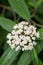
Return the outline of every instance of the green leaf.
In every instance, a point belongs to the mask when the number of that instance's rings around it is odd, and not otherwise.
[[[30,51],[24,51],[24,52],[20,58],[18,62],[18,65],[27,65],[31,62]]]
[[[13,48],[13,50],[9,48],[4,52],[4,53],[0,59],[0,65],[10,65],[16,58],[20,51],[15,51]]]
[[[0,44],[2,44],[6,37],[7,33],[8,32],[3,29],[2,28],[0,25]]]
[[[39,14],[35,15],[34,17],[38,22],[39,24],[43,25],[43,14],[39,15],[41,14],[37,15]]]
[[[35,50],[35,46],[31,52],[31,57],[34,65],[43,65],[43,64],[39,58],[37,54],[38,51],[39,53],[38,49],[39,50],[41,51],[40,47],[41,48],[43,49],[43,40],[39,41],[41,40],[37,41],[37,42],[39,45],[39,46],[37,45]],[[41,44],[42,45],[40,45],[40,44]]]
[[[42,51],[43,47],[43,40],[39,40],[35,41],[37,42],[36,48],[37,52],[38,53]]]
[[[40,34],[39,40],[43,40],[43,28],[42,28],[38,30]]]
[[[42,4],[38,7],[37,11],[42,14],[43,14],[43,1]]]
[[[6,30],[10,32],[15,24],[16,23],[12,21],[3,17],[0,17],[0,26]]]
[[[9,46],[6,42],[4,45],[4,51],[8,49],[9,47]]]
[[[20,16],[24,19],[29,20],[30,17],[30,13],[25,2],[25,0],[9,0],[9,2],[14,11]]]
[[[41,4],[43,0],[29,0],[28,3],[30,5],[36,8]]]
[[[40,61],[39,60],[41,59],[39,59],[35,48],[33,48],[31,52],[31,57],[34,65],[40,65]]]

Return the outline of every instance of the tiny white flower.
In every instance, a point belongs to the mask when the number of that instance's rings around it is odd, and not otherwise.
[[[18,35],[17,34],[14,36],[16,41],[17,39],[18,41]]]
[[[23,39],[22,44],[27,44],[27,42],[28,41],[24,40]]]
[[[33,34],[31,34],[30,37],[33,37]]]
[[[31,50],[33,49],[33,46],[29,46],[28,49]]]
[[[25,36],[23,35],[18,36],[21,37],[19,38],[24,40]]]
[[[32,37],[32,40],[35,40],[36,38],[37,37]]]
[[[12,27],[15,29],[19,28],[18,27],[17,23],[15,26]]]
[[[18,23],[18,28],[21,29],[23,29],[23,25],[19,24]]]
[[[30,40],[29,38],[29,42],[32,42],[31,38]]]
[[[24,25],[26,23],[23,21],[18,24]]]
[[[36,36],[37,33],[36,30],[33,29],[33,33],[32,34]]]
[[[13,35],[16,34],[15,30],[12,30],[12,33]]]
[[[15,43],[15,40],[12,40],[12,43]]]
[[[11,47],[13,50],[15,48],[15,44],[12,44]]]
[[[26,25],[27,25],[30,23],[26,22],[25,21]]]
[[[20,41],[20,46],[24,46],[25,45],[21,42]]]
[[[40,36],[39,32],[38,31],[36,37],[39,38]]]
[[[7,43],[10,44],[11,44],[11,40],[7,40]]]
[[[29,42],[29,46],[33,46],[33,45],[32,41],[30,44]]]
[[[17,46],[15,50],[17,51],[20,50],[20,46]]]
[[[33,43],[33,45],[36,45],[37,44],[34,40]]]
[[[18,30],[17,29],[16,34],[21,34],[20,30]]]
[[[28,26],[24,26],[24,30],[27,30],[28,28]]]
[[[21,29],[18,31],[23,32],[23,30]]]
[[[12,39],[11,33],[10,32],[7,36],[7,39]]]
[[[32,30],[26,29],[28,30],[24,31],[25,35],[30,35],[32,32]]]
[[[17,41],[14,43],[17,45],[20,43]]]
[[[20,44],[20,39],[19,39],[15,41],[15,44],[18,45]]]
[[[24,47],[23,49],[22,47],[22,51],[25,51]]]
[[[24,50],[29,50],[28,47],[29,46],[24,46]]]

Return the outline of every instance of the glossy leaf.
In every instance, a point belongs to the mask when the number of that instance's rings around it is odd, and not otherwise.
[[[3,17],[0,17],[0,26],[6,30],[10,32],[15,24],[16,23],[12,21]]]
[[[33,48],[31,52],[31,58],[32,60],[34,65],[40,65],[40,63],[37,53],[35,48]]]
[[[25,0],[9,0],[9,2],[14,11],[21,17],[24,19],[29,20],[30,16],[30,13],[27,6],[25,2]]]
[[[19,51],[15,51],[13,48],[13,50],[9,48],[4,52],[4,53],[0,59],[0,65],[10,65],[16,58],[16,57],[19,53]]]

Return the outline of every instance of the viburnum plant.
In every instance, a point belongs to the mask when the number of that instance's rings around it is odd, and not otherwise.
[[[1,34],[2,34],[2,40],[1,37],[0,38],[2,41],[3,39],[2,44],[3,42],[4,41],[4,52],[1,57],[0,60],[0,65],[43,65],[43,63],[39,57],[38,55],[43,49],[43,25],[41,25],[43,21],[41,22],[40,23],[41,16],[39,19],[38,16],[38,12],[39,12],[41,11],[39,11],[40,10],[40,6],[43,2],[43,0],[36,0],[38,1],[34,0],[35,1],[31,0],[8,0],[9,4],[10,4],[11,8],[7,7],[9,8],[5,7],[6,8],[12,10],[14,16],[14,20],[13,21],[8,19],[1,16],[0,17],[0,28],[1,26],[0,31],[2,30]],[[38,11],[38,9],[39,7],[39,9]],[[41,12],[42,13],[42,10]],[[36,22],[37,21],[39,22]]]

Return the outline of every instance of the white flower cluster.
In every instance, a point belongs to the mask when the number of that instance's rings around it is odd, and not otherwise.
[[[20,22],[20,23],[15,25],[14,27],[13,25],[13,30],[11,31],[12,32],[7,35],[7,40],[8,38],[7,42],[12,49],[15,48],[16,51],[21,49],[22,51],[27,50],[32,50],[34,45],[38,44],[35,42],[36,38],[39,38],[39,32],[36,31],[36,27],[32,26],[34,25],[29,25],[28,22],[25,22],[24,21]]]

